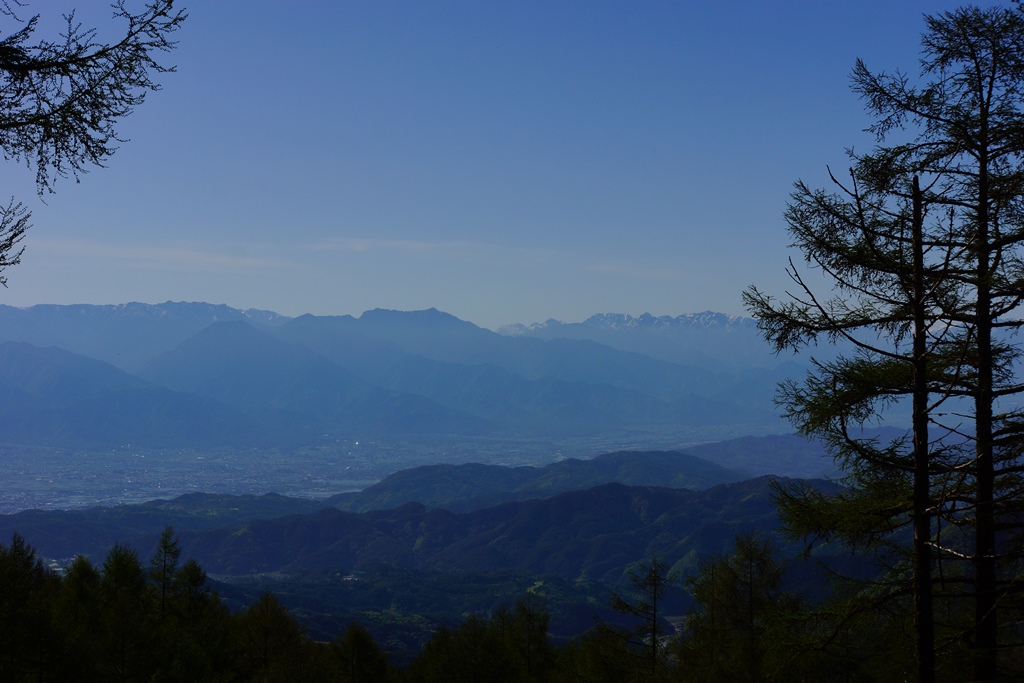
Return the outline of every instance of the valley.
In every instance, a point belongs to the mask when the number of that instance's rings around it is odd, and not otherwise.
[[[359,316],[287,316],[202,303],[168,302],[155,304],[0,307],[0,442],[5,476],[0,479],[0,512],[132,503],[198,491],[244,494],[276,493],[320,498],[360,488],[397,471],[424,464],[477,462],[500,465],[537,465],[621,450],[669,450],[785,431],[785,425],[768,406],[777,380],[803,370],[797,359],[770,356],[751,321],[710,314],[674,318],[597,316],[583,324],[510,329],[501,335],[433,309],[408,312],[373,310]],[[823,472],[784,469],[780,475],[817,476]]]
[[[409,663],[442,626],[455,628],[467,614],[492,614],[528,595],[550,613],[550,635],[564,643],[591,629],[595,618],[614,623],[608,591],[628,589],[630,568],[645,558],[661,557],[677,582],[663,604],[678,622],[692,601],[680,581],[699,572],[705,560],[729,552],[738,533],[759,533],[788,558],[800,554],[802,544],[781,535],[771,487],[776,479],[824,487],[837,470],[820,443],[785,434],[783,422],[766,406],[778,380],[804,371],[803,360],[767,355],[752,322],[713,314],[664,318],[603,315],[581,324],[508,328],[500,335],[438,311],[368,311],[361,316],[285,316],[205,304],[170,303],[0,309],[0,539],[23,536],[46,564],[61,573],[81,559],[98,565],[120,547],[150,558],[170,528],[183,556],[201,565],[222,605],[242,614],[272,593],[312,637],[330,641],[349,622],[363,623],[396,663]],[[861,575],[874,569],[830,546],[789,573],[809,597],[827,585],[821,566]]]
[[[132,504],[199,491],[239,495],[272,493],[316,499],[362,489],[395,472],[429,462],[460,463],[481,462],[514,466],[529,465],[540,466],[567,458],[584,458],[621,449],[660,450],[714,442],[740,436],[735,428],[691,428],[667,433],[610,433],[572,439],[525,437],[520,439],[454,436],[404,440],[368,439],[345,441],[332,445],[282,450],[217,448],[213,449],[142,449],[129,446],[101,451],[12,445],[0,446],[4,476],[0,478],[0,515],[28,509],[74,509],[98,505]]]
[[[615,620],[607,605],[607,591],[623,587],[628,568],[640,557],[660,556],[668,561],[680,577],[695,574],[704,558],[727,552],[736,533],[756,531],[774,539],[786,555],[796,555],[800,547],[777,534],[778,520],[771,496],[771,477],[748,478],[743,474],[681,452],[621,451],[586,459],[568,458],[542,466],[461,464],[423,465],[394,473],[360,490],[324,498],[211,491],[136,503],[47,510],[33,509],[0,516],[0,537],[24,536],[49,565],[63,571],[80,555],[98,563],[117,546],[136,549],[141,557],[151,557],[163,531],[173,527],[183,556],[201,563],[223,604],[242,612],[269,590],[304,623],[311,636],[328,640],[351,620],[364,624],[398,663],[407,663],[443,624],[454,628],[467,613],[490,613],[529,594],[550,612],[550,634],[561,642],[591,629],[594,619]],[[664,601],[667,614],[683,614],[690,602],[680,583]],[[805,594],[824,580],[811,565],[794,573]],[[829,551],[816,559],[849,569],[849,559]],[[238,460],[224,458],[216,466],[238,467]],[[731,443],[722,452],[735,452],[738,446]],[[271,478],[288,470],[263,472]]]

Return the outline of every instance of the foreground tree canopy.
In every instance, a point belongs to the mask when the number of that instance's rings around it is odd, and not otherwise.
[[[555,644],[548,631],[550,614],[544,600],[527,590],[514,604],[467,616],[460,623],[439,627],[404,671],[393,666],[367,627],[351,622],[328,641],[312,641],[297,618],[269,591],[233,613],[209,587],[204,570],[192,559],[181,564],[178,538],[168,527],[157,542],[148,569],[133,548],[115,543],[99,566],[80,556],[60,573],[46,566],[22,537],[15,535],[8,546],[0,542],[0,681],[305,681],[309,682],[458,681],[516,682],[571,681],[622,683],[627,681],[810,680],[863,680],[864,667],[851,670],[846,663],[796,648],[787,650],[797,614],[777,586],[781,570],[768,544],[749,537],[739,539],[733,556],[708,560],[692,584],[697,606],[682,636],[671,637],[653,599],[680,588],[669,583],[662,561],[643,561],[629,575],[633,591],[611,597],[611,607],[626,605],[624,629],[599,625],[574,640]]]
[[[118,137],[117,124],[143,102],[147,93],[161,88],[155,76],[173,70],[157,58],[175,47],[170,37],[187,17],[182,9],[175,10],[173,0],[155,0],[135,12],[122,0],[113,3],[114,18],[121,26],[120,40],[110,43],[99,42],[97,29],[83,28],[72,15],[65,17],[66,29],[56,38],[36,38],[40,15],[31,15],[27,3],[7,0],[0,4],[0,14],[9,28],[0,40],[0,145],[7,160],[24,163],[35,172],[38,192],[52,192],[57,177],[77,177],[94,165],[102,167],[122,140]],[[21,203],[12,200],[0,209],[0,270],[20,262],[22,237],[29,226],[30,214]],[[6,278],[0,274],[0,284],[6,284]]]
[[[926,18],[919,86],[904,72],[876,73],[858,61],[851,79],[872,117],[878,146],[866,154],[852,153],[848,178],[833,177],[833,191],[817,190],[798,182],[786,215],[793,241],[808,265],[831,280],[832,293],[822,297],[792,262],[789,271],[797,290],[782,302],[752,287],[744,294],[747,305],[776,349],[797,349],[821,339],[843,342],[850,351],[833,361],[818,362],[804,382],[783,385],[778,401],[801,433],[825,438],[846,471],[849,490],[832,498],[801,488],[780,491],[783,515],[792,532],[879,549],[894,565],[878,587],[896,604],[912,591],[919,681],[932,681],[966,653],[974,663],[974,681],[999,680],[1021,646],[1018,622],[1020,516],[1024,497],[1020,484],[1021,425],[1018,328],[1024,285],[1024,19],[1017,9],[968,7]],[[887,411],[906,408],[909,401],[914,426],[909,436],[882,443],[862,432]],[[906,566],[900,552],[909,545]]]

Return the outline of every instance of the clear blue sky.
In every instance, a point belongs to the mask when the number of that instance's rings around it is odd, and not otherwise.
[[[299,314],[358,314],[368,308],[438,308],[486,327],[556,318],[575,322],[597,312],[668,315],[708,310],[741,315],[740,293],[751,282],[776,293],[786,286],[787,237],[781,215],[794,179],[824,185],[826,166],[846,168],[845,147],[870,147],[862,105],[848,89],[848,73],[859,56],[874,70],[916,70],[923,12],[955,8],[960,3],[899,0],[736,2],[471,1],[457,2],[193,0],[172,61],[179,68],[122,127],[126,142],[105,168],[59,184],[44,205],[34,193],[32,171],[10,162],[0,166],[1,195],[14,195],[35,211],[23,264],[10,270],[0,304],[199,300]],[[81,18],[113,34],[99,3],[90,0]],[[29,9],[45,13],[66,2],[35,1]]]

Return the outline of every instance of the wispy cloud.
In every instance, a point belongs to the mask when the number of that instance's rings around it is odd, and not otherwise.
[[[307,248],[317,251],[342,251],[349,252],[394,251],[425,253],[442,256],[463,257],[495,249],[494,245],[465,241],[440,241],[436,242],[412,240],[364,238],[339,238],[310,244]]]
[[[680,268],[665,268],[663,264],[632,261],[614,262],[585,250],[572,250],[542,247],[534,247],[463,240],[439,241],[362,238],[340,238],[306,245],[306,249],[322,252],[342,252],[356,254],[379,252],[405,253],[429,259],[470,260],[498,263],[524,268],[558,265],[562,270],[571,269],[605,277],[617,277],[660,282],[679,282],[692,279],[693,275]]]
[[[183,242],[161,245],[133,245],[111,244],[86,240],[35,240],[30,247],[34,253],[47,253],[58,258],[111,263],[121,268],[171,270],[218,273],[308,269],[314,267],[309,258],[309,253],[386,254],[404,254],[429,260],[452,261],[473,261],[526,269],[549,266],[556,262],[562,269],[574,269],[600,276],[666,282],[680,282],[691,277],[685,270],[660,267],[656,263],[614,262],[576,251],[462,240],[437,241],[367,238],[340,238],[325,241],[281,247],[291,253],[287,256],[272,245],[248,244],[243,248],[220,244]]]
[[[518,259],[535,260],[555,258],[565,258],[557,250],[464,240],[439,241],[363,238],[339,238],[305,245],[307,249],[322,252],[343,252],[358,253],[381,252],[402,252],[436,258],[459,259]]]
[[[627,277],[636,279],[653,280],[667,282],[676,282],[688,279],[687,274],[681,270],[652,267],[648,264],[595,262],[590,264],[587,268],[588,272],[599,275]]]
[[[33,251],[45,252],[60,256],[69,256],[96,261],[115,261],[126,267],[145,269],[186,270],[215,272],[297,268],[300,264],[280,258],[232,252],[226,247],[189,243],[169,245],[142,246],[136,245],[116,245],[76,240],[35,240],[32,245]]]

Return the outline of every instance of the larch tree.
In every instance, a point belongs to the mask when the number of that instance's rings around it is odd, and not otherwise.
[[[860,62],[854,72],[854,84],[878,119],[873,129],[880,139],[912,129],[916,134],[906,143],[889,147],[876,171],[882,177],[911,169],[933,178],[926,200],[944,209],[951,227],[950,244],[956,256],[949,276],[965,294],[956,305],[942,307],[942,322],[958,331],[965,344],[961,352],[964,370],[949,389],[969,402],[966,433],[974,444],[970,459],[961,466],[964,495],[957,497],[957,521],[972,521],[974,545],[969,561],[973,564],[975,680],[996,680],[1000,637],[1000,600],[1015,588],[999,572],[1010,538],[999,539],[1001,532],[1016,535],[1015,519],[1022,499],[1018,475],[1022,417],[1013,404],[1024,388],[1013,368],[1021,353],[1011,336],[1023,325],[1018,313],[1024,290],[1024,22],[1020,10],[967,8],[927,18],[922,64],[925,85],[913,88],[903,75],[873,74]]]
[[[167,525],[161,535],[155,552],[150,562],[149,578],[155,585],[159,593],[159,620],[164,620],[167,615],[168,607],[168,601],[173,595],[175,588],[174,584],[177,577],[178,563],[181,554],[180,541],[176,536],[172,526]]]
[[[1023,389],[1013,367],[1020,354],[1011,336],[1022,324],[1018,310],[1024,290],[1024,98],[1024,20],[1017,9],[968,7],[926,18],[919,87],[905,73],[874,73],[858,60],[852,76],[854,90],[864,98],[879,145],[867,155],[853,155],[852,180],[835,196],[798,185],[786,217],[795,243],[810,264],[831,278],[836,294],[823,301],[793,266],[790,272],[798,286],[796,296],[781,302],[751,287],[744,297],[767,337],[778,349],[798,348],[821,337],[845,340],[857,349],[852,355],[818,364],[803,384],[789,383],[781,389],[780,404],[802,433],[824,437],[844,465],[850,490],[830,500],[806,490],[782,495],[783,510],[793,529],[853,541],[892,541],[895,528],[914,522],[914,593],[920,681],[934,680],[934,636],[930,602],[934,583],[929,569],[934,561],[962,560],[975,611],[969,632],[961,640],[973,653],[975,681],[991,681],[998,677],[999,627],[1003,599],[1015,591],[1012,572],[999,572],[1019,535],[1021,414],[1012,405]],[[855,430],[873,421],[900,397],[912,397],[914,417],[910,438],[882,445]],[[940,537],[941,525],[964,531],[960,538]]]
[[[797,349],[820,338],[843,342],[849,352],[827,361],[817,361],[803,383],[789,381],[780,386],[779,399],[785,413],[803,435],[823,438],[846,472],[847,491],[827,498],[801,483],[779,489],[779,500],[784,520],[794,536],[837,537],[852,545],[892,552],[894,530],[909,523],[914,526],[913,581],[920,681],[933,680],[934,650],[932,628],[932,567],[933,480],[949,469],[946,446],[928,440],[929,417],[946,397],[936,385],[958,366],[937,368],[936,359],[946,356],[951,339],[935,322],[936,300],[957,300],[959,293],[943,277],[951,261],[946,245],[923,240],[924,208],[916,175],[901,185],[873,185],[863,172],[872,159],[855,158],[850,180],[846,184],[833,177],[837,191],[829,193],[798,183],[785,216],[796,246],[803,251],[807,262],[827,275],[833,284],[830,298],[819,298],[794,263],[789,271],[799,290],[783,303],[751,287],[744,297],[766,336],[778,350]],[[911,401],[913,437],[881,442],[863,432],[878,415],[902,402]]]
[[[800,660],[804,653],[782,653],[792,649],[777,624],[786,622],[782,615],[798,613],[798,600],[782,590],[782,567],[775,559],[775,549],[770,541],[752,534],[742,534],[736,538],[734,551],[728,556],[710,558],[702,561],[697,574],[686,580],[686,586],[694,601],[692,612],[685,620],[678,646],[681,678],[687,681],[778,681],[799,680],[801,673],[784,659]]]
[[[0,36],[0,147],[6,160],[23,163],[35,172],[38,193],[53,192],[56,178],[78,177],[93,167],[103,167],[122,141],[117,132],[119,122],[144,101],[147,93],[160,89],[158,75],[175,70],[158,59],[175,47],[171,37],[187,18],[184,10],[174,8],[174,0],[153,0],[136,11],[128,8],[127,0],[116,0],[112,5],[114,19],[123,27],[116,42],[101,42],[96,29],[83,27],[72,14],[64,17],[66,29],[56,38],[37,38],[40,15],[28,15],[27,3],[20,0],[1,0],[0,15],[12,28]],[[12,199],[0,208],[0,271],[21,261],[23,235],[30,226],[30,213],[23,204]],[[6,285],[6,278],[0,274],[0,284]]]
[[[150,589],[146,581],[146,571],[133,548],[116,543],[107,555],[102,567],[102,580],[100,586],[101,608],[106,629],[103,650],[109,680],[132,680],[151,668],[151,639],[153,632]]]
[[[663,662],[661,655],[665,646],[663,629],[661,623],[664,619],[663,600],[666,594],[677,582],[677,577],[669,571],[669,565],[661,558],[654,557],[631,566],[627,571],[627,577],[636,594],[635,600],[624,597],[613,591],[610,595],[610,606],[614,611],[636,620],[638,624],[631,630],[611,629],[624,643],[628,652],[639,659],[642,668],[652,675],[658,671]]]

